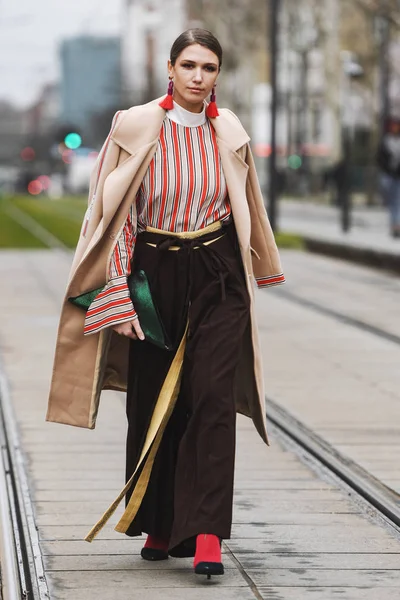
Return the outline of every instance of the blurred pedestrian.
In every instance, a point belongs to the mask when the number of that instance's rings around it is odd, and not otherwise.
[[[141,556],[148,561],[193,555],[196,574],[223,574],[220,543],[231,534],[236,411],[251,417],[262,439],[267,442],[261,357],[254,313],[254,279],[260,287],[284,283],[279,257],[262,198],[247,135],[237,117],[227,109],[217,110],[215,84],[222,65],[222,51],[218,40],[208,31],[193,28],[180,35],[172,46],[168,66],[169,84],[167,97],[117,113],[92,177],[89,206],[82,228],[61,317],[47,420],[94,428],[101,389],[127,390],[127,410],[126,487],[86,538],[91,542],[126,493],[127,507],[116,529],[130,536],[148,534]],[[86,314],[66,298],[79,302],[95,289]],[[132,303],[132,286],[140,282],[142,295]],[[147,318],[152,313],[154,337]]]
[[[394,119],[389,119],[387,123],[386,128],[378,154],[378,164],[381,170],[381,175],[380,180],[382,196],[390,214],[390,227],[392,236],[397,238],[400,237],[400,120]]]

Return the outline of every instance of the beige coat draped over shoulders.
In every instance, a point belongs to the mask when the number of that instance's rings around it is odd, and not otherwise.
[[[129,340],[108,329],[89,336],[83,336],[84,314],[82,310],[69,302],[68,298],[103,286],[108,282],[110,262],[115,245],[144,176],[156,150],[162,123],[166,113],[157,100],[144,105],[136,106],[115,116],[110,133],[101,151],[91,178],[88,206],[72,265],[60,319],[50,393],[47,420],[81,427],[95,428],[101,389],[126,390],[128,350]],[[254,277],[271,278],[272,284],[281,279],[282,270],[277,249],[265,209],[249,144],[249,137],[236,116],[227,109],[220,109],[220,116],[210,120],[215,130],[243,262],[251,304],[251,321],[243,348],[235,386],[237,411],[252,418],[261,437],[267,442],[262,365],[254,308]]]

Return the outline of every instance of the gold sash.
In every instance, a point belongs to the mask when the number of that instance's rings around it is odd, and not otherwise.
[[[186,329],[166,377],[159,395],[152,417],[140,458],[134,472],[118,496],[86,536],[85,541],[91,542],[104,526],[113,514],[131,486],[134,478],[140,467],[145,462],[142,472],[134,489],[131,498],[123,515],[115,529],[120,532],[125,533],[136,514],[140,506],[148,484],[156,453],[160,444],[164,430],[175,406],[179,391],[188,325]]]
[[[137,473],[143,464],[143,468],[124,513],[114,529],[121,533],[125,533],[135,517],[139,509],[147,488],[155,458],[163,436],[166,426],[175,406],[180,387],[188,326],[187,323],[185,331],[163,384],[154,410],[141,454],[134,472],[114,501],[84,539],[91,543],[113,514],[129,490]],[[173,233],[173,236],[185,239],[194,239],[223,228],[221,222],[218,221],[203,229],[192,232]],[[146,231],[170,236],[172,232],[165,231],[147,227]],[[217,238],[207,243],[215,242]],[[173,245],[169,250],[175,249]]]

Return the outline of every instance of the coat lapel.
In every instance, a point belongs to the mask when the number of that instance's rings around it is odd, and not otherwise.
[[[132,155],[136,154],[142,147],[146,146],[152,142],[158,141],[162,124],[165,117],[166,111],[158,105],[161,99],[157,99],[147,104],[133,107],[126,112],[115,128],[111,138],[116,143],[122,148]]]
[[[246,200],[246,187],[247,175],[249,167],[239,153],[238,150],[247,144],[250,140],[248,135],[235,115],[227,109],[220,109],[220,116],[210,120],[217,134],[217,140],[221,158],[222,165],[225,177],[235,225],[240,246],[245,250],[250,244],[251,225],[250,214]]]
[[[103,197],[103,233],[108,226],[113,218],[118,207],[131,185],[137,184],[139,186],[144,177],[145,173],[157,147],[157,139],[141,147],[109,174],[104,184]]]
[[[235,152],[249,142],[250,138],[238,119],[229,109],[220,109],[220,116],[209,120],[210,121],[216,132],[218,139],[224,141],[227,146],[233,151]]]
[[[246,200],[246,185],[248,166],[235,150],[234,152],[223,140],[219,139],[218,144],[221,158],[222,166],[226,181],[227,188],[238,238],[240,245],[243,249],[247,249],[250,243],[251,226],[249,209]]]

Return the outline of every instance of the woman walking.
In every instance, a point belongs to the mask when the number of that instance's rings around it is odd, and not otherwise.
[[[385,203],[388,208],[390,217],[390,231],[393,238],[400,238],[400,120],[393,118],[389,118],[385,125],[386,132],[383,136],[382,142],[378,150],[378,164],[381,170],[381,175],[380,179],[381,187],[381,192]]]
[[[284,283],[278,254],[261,195],[247,135],[236,116],[227,109],[217,110],[214,87],[222,64],[222,50],[217,39],[208,31],[193,28],[180,35],[172,46],[168,68],[169,84],[167,97],[117,113],[91,181],[90,202],[82,228],[61,317],[47,420],[94,428],[101,389],[127,390],[126,486],[85,539],[91,541],[126,494],[126,510],[115,529],[130,536],[148,534],[141,556],[147,560],[162,560],[171,557],[193,556],[196,574],[223,574],[220,543],[231,534],[236,411],[251,417],[261,437],[267,443],[261,361],[253,306],[254,280],[260,287]],[[139,276],[149,282],[151,294],[145,307],[133,295],[131,282]],[[144,331],[149,303],[158,307],[158,340]],[[86,313],[67,299],[79,299],[96,290]]]

